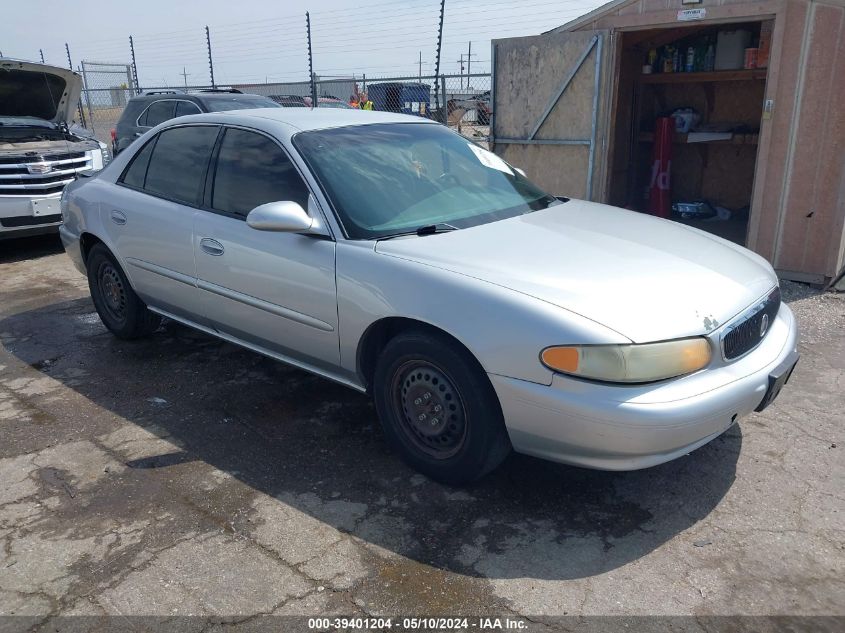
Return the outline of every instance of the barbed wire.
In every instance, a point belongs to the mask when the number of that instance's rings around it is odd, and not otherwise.
[[[311,11],[314,72],[318,74],[341,73],[376,75],[401,71],[416,75],[424,68],[433,66],[440,0],[422,0],[409,6],[408,0],[376,0],[358,5]],[[468,52],[470,42],[473,50],[472,68],[489,72],[491,38],[533,34],[558,26],[600,4],[600,0],[529,0],[516,4],[509,0],[492,0],[480,4],[477,0],[447,0],[441,58],[447,68],[457,63],[457,58]],[[308,79],[304,12],[288,12],[226,24],[210,24],[214,66],[220,68],[220,77],[228,82],[248,77]],[[192,28],[132,34],[140,84],[161,83],[160,76],[173,83],[184,73],[197,78],[209,75],[208,54],[203,23]],[[70,44],[74,59],[106,59],[130,62],[128,34],[124,37],[111,37]],[[44,47],[45,59],[61,66],[66,66],[63,44]]]

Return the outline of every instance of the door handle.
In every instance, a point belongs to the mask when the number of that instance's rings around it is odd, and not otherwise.
[[[219,256],[223,255],[225,250],[222,244],[216,240],[209,238],[202,238],[200,241],[200,248],[206,253],[213,256]]]
[[[122,212],[118,210],[112,210],[110,214],[111,220],[116,224],[121,225],[125,225],[127,221],[126,215]]]

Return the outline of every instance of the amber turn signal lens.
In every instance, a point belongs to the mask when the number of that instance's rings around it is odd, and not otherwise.
[[[579,363],[579,350],[575,347],[550,347],[542,351],[542,360],[544,364],[551,368],[568,373],[573,373],[577,372]]]

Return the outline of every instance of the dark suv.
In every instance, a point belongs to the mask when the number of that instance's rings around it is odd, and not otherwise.
[[[245,94],[235,89],[211,89],[188,93],[173,90],[161,91],[150,91],[132,98],[128,102],[111,134],[112,142],[112,154],[116,155],[152,127],[172,118],[193,114],[240,109],[272,107],[276,108],[281,106],[268,97],[252,94]]]

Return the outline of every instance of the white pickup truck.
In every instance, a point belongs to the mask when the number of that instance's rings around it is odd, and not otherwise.
[[[82,80],[78,74],[67,69],[24,61],[0,58],[0,239],[58,231],[61,222],[60,199],[62,190],[80,174],[100,171],[109,160],[107,146],[93,138],[88,131],[75,125],[73,119],[80,99]]]

